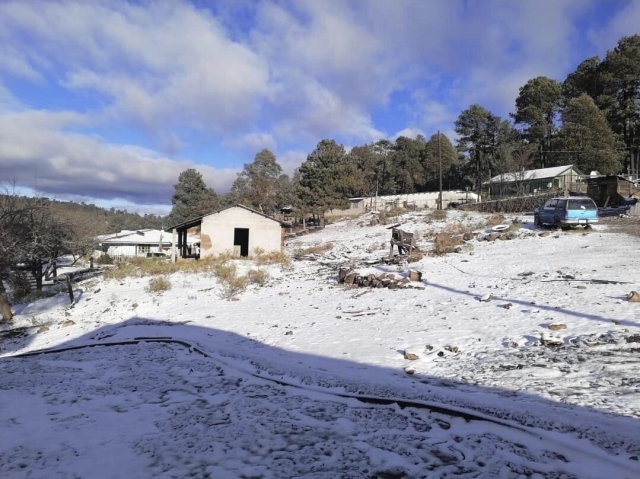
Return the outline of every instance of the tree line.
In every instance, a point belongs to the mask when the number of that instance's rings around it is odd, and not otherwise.
[[[245,164],[227,195],[220,196],[206,186],[200,174],[193,168],[182,173],[175,187],[168,224],[177,224],[225,206],[240,203],[270,215],[286,206],[293,206],[302,214],[322,215],[327,210],[346,207],[348,197],[402,194],[438,190],[440,155],[442,163],[444,189],[467,189],[481,193],[482,184],[494,176],[531,169],[573,164],[584,173],[618,174],[625,172],[637,175],[640,168],[640,34],[621,38],[615,48],[607,52],[605,58],[592,57],[585,60],[561,82],[544,76],[534,77],[521,87],[515,102],[515,111],[502,118],[481,105],[473,104],[459,114],[453,127],[458,137],[455,143],[440,132],[427,139],[419,135],[414,139],[400,136],[394,142],[384,139],[368,144],[356,146],[350,150],[330,139],[321,140],[291,177],[285,175],[274,154],[266,149],[259,152],[251,163]]]

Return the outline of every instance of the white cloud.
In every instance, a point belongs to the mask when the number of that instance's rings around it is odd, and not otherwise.
[[[428,139],[425,134],[421,129],[413,127],[407,127],[397,132],[393,135],[391,135],[390,140],[395,141],[399,137],[403,136],[408,138],[415,139],[419,134]]]
[[[270,150],[273,152],[277,147],[277,143],[273,135],[263,132],[251,132],[238,137],[223,140],[223,144],[231,148],[248,152],[250,154],[255,154],[265,148]]]
[[[30,2],[6,2],[0,5],[0,25],[4,41],[23,52],[23,70],[39,70],[51,75],[62,75],[63,82],[68,88],[96,90],[113,98],[112,110],[122,118],[134,120],[151,129],[160,129],[178,124],[220,133],[252,120],[260,108],[256,99],[267,94],[269,76],[266,62],[247,47],[229,39],[217,20],[203,9],[196,9],[183,2],[144,2],[140,4],[121,2],[80,2],[68,1],[52,2],[35,0]],[[21,31],[29,32],[28,39],[21,40]],[[19,73],[19,69],[13,67],[13,73]]]
[[[98,138],[64,131],[65,127],[88,123],[88,118],[73,112],[47,113],[39,111],[0,114],[0,158],[5,180],[10,181],[16,178],[18,186],[35,187],[46,195],[62,195],[69,194],[100,199],[122,199],[133,203],[148,204],[168,203],[179,174],[186,169],[194,167],[201,172],[206,183],[218,191],[226,191],[236,176],[238,169],[217,169],[187,161],[176,161],[163,157],[155,152],[134,146],[108,144]]]
[[[617,44],[619,39],[624,36],[629,36],[638,34],[639,30],[638,25],[638,19],[640,19],[640,2],[636,1],[630,1],[615,15],[609,23],[589,30],[586,35],[597,50],[597,53],[602,57],[606,56],[606,50],[612,50]]]
[[[309,153],[299,150],[289,150],[278,156],[278,162],[281,166],[284,173],[290,176],[293,174],[294,170],[300,166],[306,159]]]

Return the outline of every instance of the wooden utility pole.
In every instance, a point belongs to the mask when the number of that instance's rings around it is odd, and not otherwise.
[[[440,133],[438,129],[438,151],[439,173],[439,192],[438,209],[441,210],[443,209],[442,204],[442,165],[441,152],[440,137]]]

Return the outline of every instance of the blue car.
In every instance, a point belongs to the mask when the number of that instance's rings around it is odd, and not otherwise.
[[[544,206],[537,208],[534,212],[534,222],[536,226],[549,225],[558,227],[582,226],[587,227],[598,222],[598,210],[594,201],[588,197],[562,197],[558,198],[554,198],[546,202]]]

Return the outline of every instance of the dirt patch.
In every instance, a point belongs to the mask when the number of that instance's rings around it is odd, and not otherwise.
[[[606,225],[607,229],[602,232],[611,233],[619,233],[640,237],[640,217],[631,216],[633,217],[608,217],[600,219],[599,224]]]

